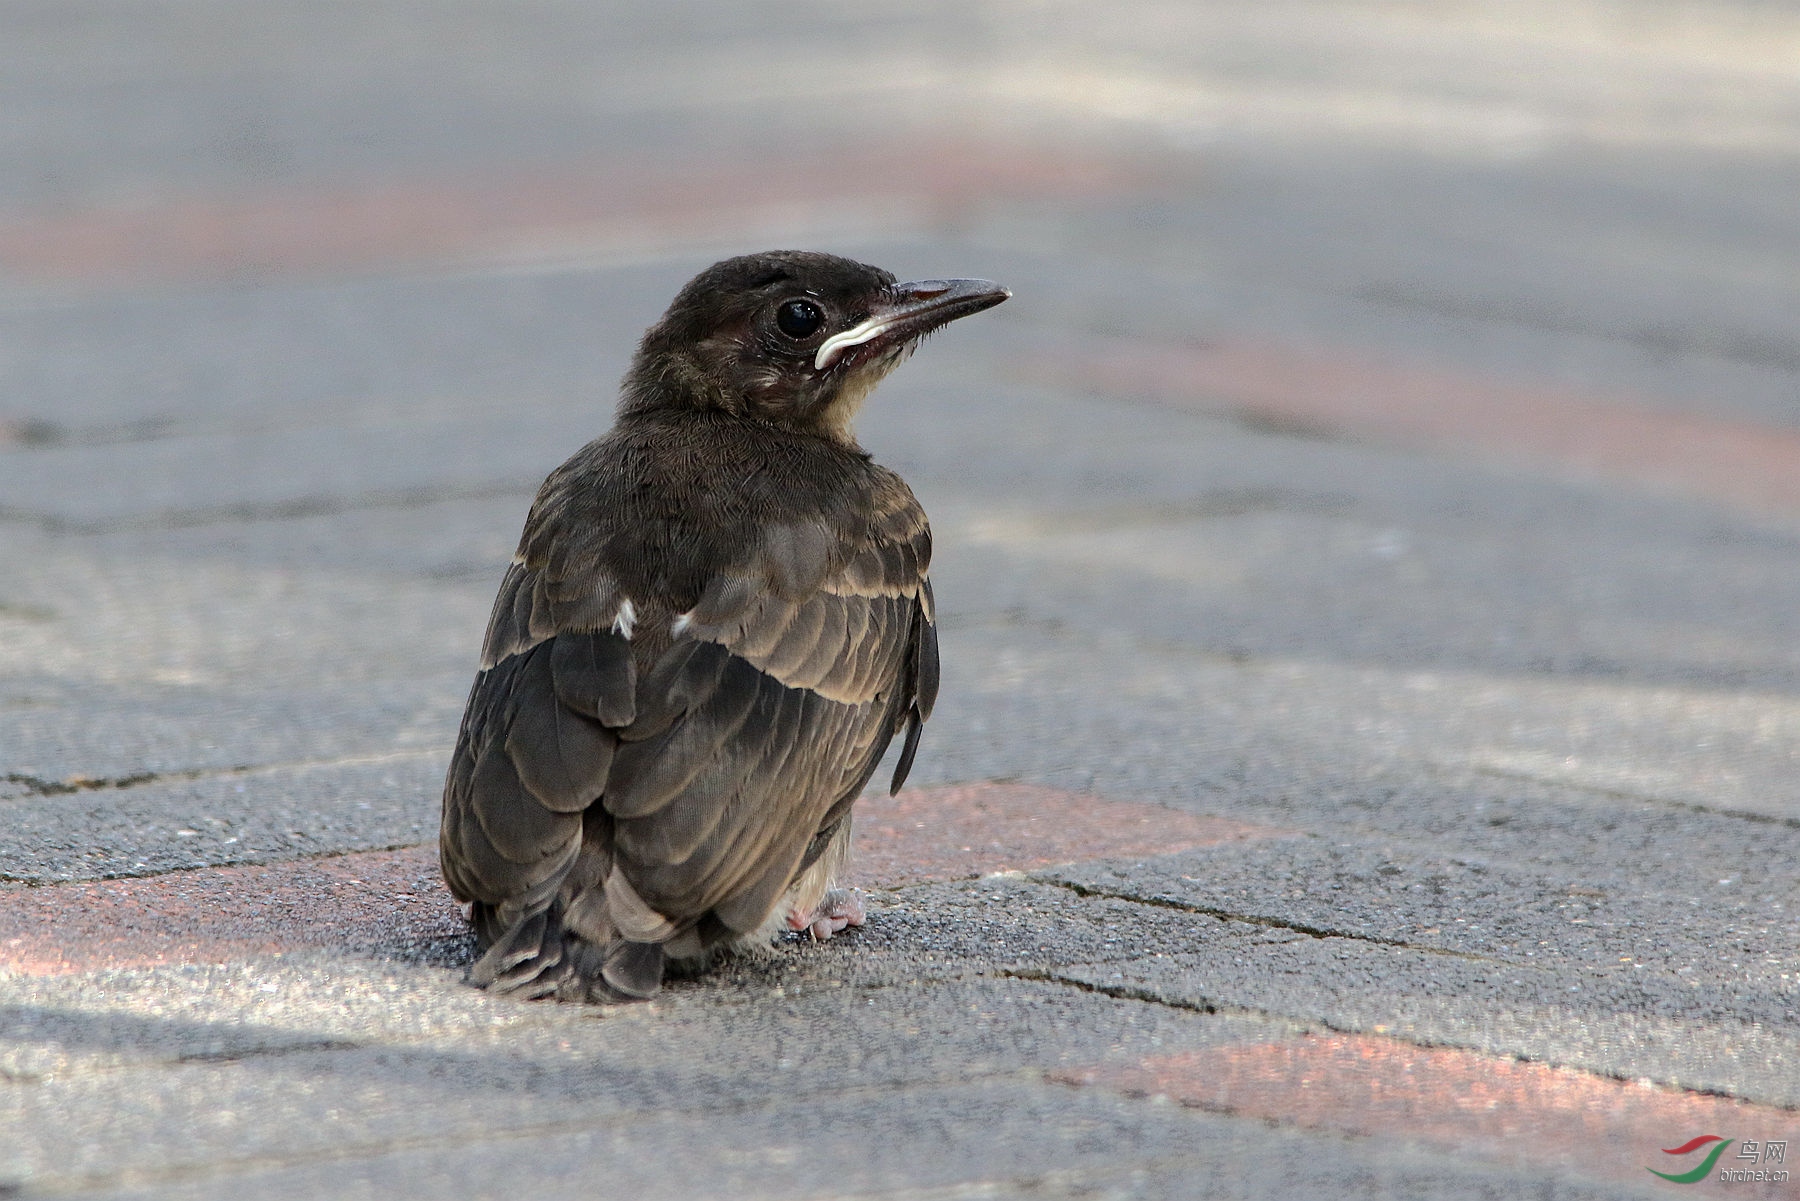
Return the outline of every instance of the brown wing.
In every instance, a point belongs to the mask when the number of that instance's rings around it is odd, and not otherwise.
[[[757,549],[740,570],[714,576],[691,611],[674,617],[675,643],[642,683],[638,719],[622,733],[602,804],[613,819],[613,864],[651,909],[679,927],[709,916],[728,931],[749,932],[761,925],[803,865],[817,855],[863,788],[900,725],[908,727],[907,745],[892,785],[902,782],[938,689],[937,645],[929,584],[930,533],[923,512],[897,478],[890,477],[863,536],[853,541],[813,523],[778,524],[761,532]]]
[[[459,900],[474,902],[478,929],[487,944],[520,918],[547,906],[574,860],[582,841],[583,813],[603,791],[621,730],[634,718],[637,692],[634,656],[619,617],[625,599],[594,576],[578,581],[561,576],[549,565],[519,561],[511,566],[499,590],[484,645],[482,668],[473,685],[446,783],[439,854],[446,879]]]
[[[734,569],[711,576],[690,611],[677,614],[661,598],[627,598],[599,560],[571,570],[566,556],[537,556],[515,564],[502,584],[446,786],[440,858],[454,894],[471,903],[484,945],[552,905],[585,844],[591,867],[604,873],[608,924],[634,939],[661,939],[702,922],[740,933],[759,927],[801,866],[824,847],[903,722],[908,735],[893,787],[904,779],[938,687],[937,644],[927,570],[931,540],[924,515],[897,476],[882,475],[873,515],[853,533],[807,522],[769,525]]]

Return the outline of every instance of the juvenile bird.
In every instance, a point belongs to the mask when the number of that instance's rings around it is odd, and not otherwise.
[[[439,855],[448,887],[466,906],[483,951],[469,978],[492,991],[575,1000],[637,1000],[657,993],[667,961],[702,961],[720,946],[768,939],[785,926],[824,937],[864,919],[855,895],[831,889],[848,853],[852,807],[896,733],[906,731],[891,789],[905,780],[939,685],[927,518],[905,483],[858,447],[850,423],[868,392],[935,328],[1006,300],[1008,291],[980,279],[899,283],[886,271],[823,253],[771,252],[721,261],[692,280],[644,337],[626,376],[614,428],[549,475],[538,494],[496,600],[445,787]]]

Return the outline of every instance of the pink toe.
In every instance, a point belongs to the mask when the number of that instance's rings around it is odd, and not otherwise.
[[[834,890],[817,909],[807,914],[794,909],[787,915],[787,923],[790,929],[807,933],[816,940],[824,941],[849,926],[863,926],[867,919],[860,892],[853,890]]]

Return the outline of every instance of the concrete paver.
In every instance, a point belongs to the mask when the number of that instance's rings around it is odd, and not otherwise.
[[[1456,1147],[1483,1140],[1499,1155],[1528,1142],[1536,1159],[1559,1159],[1591,1169],[1597,1159],[1609,1160],[1619,1176],[1631,1175],[1641,1157],[1623,1148],[1654,1143],[1660,1131],[1675,1127],[1731,1128],[1761,1143],[1785,1138],[1790,1114],[1711,1096],[1667,1093],[1633,1083],[1529,1063],[1428,1048],[1381,1038],[1328,1036],[1213,1048],[1154,1057],[1130,1068],[1090,1070],[1067,1078],[1081,1084],[1114,1087],[1131,1095],[1172,1096],[1186,1104],[1265,1113],[1279,1121],[1297,1112],[1312,1115],[1308,1124],[1378,1136],[1398,1128],[1427,1143],[1440,1138]],[[1683,1169],[1677,1161],[1664,1161],[1675,1175]]]

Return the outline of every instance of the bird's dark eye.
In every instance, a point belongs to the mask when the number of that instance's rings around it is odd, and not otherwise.
[[[824,323],[824,316],[817,304],[801,299],[793,299],[782,304],[776,312],[776,324],[783,333],[794,339],[803,339],[817,332]]]

